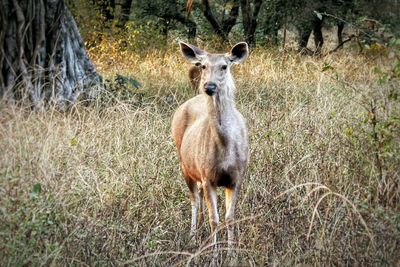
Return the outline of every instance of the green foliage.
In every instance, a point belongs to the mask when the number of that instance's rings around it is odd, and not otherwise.
[[[364,101],[364,107],[366,112],[360,123],[361,129],[365,129],[367,143],[363,145],[371,152],[367,157],[370,163],[370,167],[369,171],[377,177],[378,185],[374,194],[371,198],[375,201],[387,205],[396,205],[400,198],[398,185],[397,181],[398,177],[389,175],[393,171],[400,160],[400,147],[399,143],[400,129],[400,109],[399,105],[400,83],[400,77],[397,71],[399,64],[399,43],[395,37],[385,47],[385,59],[384,63],[373,67],[377,75],[376,90],[365,96]]]
[[[213,29],[205,18],[199,2],[194,2],[190,16],[185,8],[188,1],[183,0],[165,1],[141,1],[135,0],[132,4],[128,23],[121,26],[113,19],[107,17],[113,17],[116,11],[116,7],[110,4],[114,1],[105,0],[92,2],[81,0],[67,0],[68,5],[75,17],[88,46],[96,46],[106,36],[124,40],[122,48],[138,51],[145,49],[158,49],[166,46],[173,40],[190,38],[190,31],[194,31],[199,40],[210,42],[215,39]],[[282,0],[268,0],[263,2],[257,19],[258,23],[256,33],[257,40],[276,45],[281,41],[278,32],[284,28],[293,30],[293,27],[301,31],[310,27],[312,20],[316,18],[325,21],[324,26],[336,26],[339,21],[343,21],[358,31],[360,44],[367,49],[374,43],[380,43],[392,34],[398,36],[400,32],[399,4],[393,6],[389,0],[373,2],[362,0],[328,1],[320,1],[298,0],[294,1]],[[231,1],[216,0],[210,2],[212,10],[220,21],[227,17],[232,4]],[[240,14],[231,32],[229,39],[234,41],[243,40],[243,22]]]
[[[389,80],[394,79],[400,79],[400,37],[392,37],[388,45],[389,50],[388,57],[390,62],[390,66],[391,68],[389,71]]]
[[[139,90],[142,86],[140,82],[135,78],[131,76],[125,76],[118,73],[113,80],[106,79],[104,84],[106,89],[103,93],[98,100],[99,104],[106,106],[116,102],[123,101],[130,104],[134,106],[141,106],[145,104],[147,96],[143,91]],[[72,138],[71,143],[72,143],[73,139]]]
[[[327,63],[325,62],[322,67],[322,72],[324,72],[330,70],[334,70],[334,69],[331,64],[332,63]]]
[[[138,89],[142,86],[141,85],[137,80],[132,77],[125,76],[118,74],[117,75],[115,79],[115,88],[118,88],[118,90],[127,90]]]
[[[62,249],[61,241],[54,241],[63,234],[63,230],[59,228],[59,224],[64,220],[63,215],[59,212],[61,207],[57,206],[57,200],[52,196],[43,192],[41,183],[35,183],[27,198],[25,193],[21,191],[18,195],[13,196],[8,202],[9,206],[2,206],[3,211],[8,211],[2,215],[2,224],[1,228],[2,236],[2,246],[6,245],[7,249],[2,251],[1,263],[5,266],[17,266],[28,265],[38,260],[43,255],[56,260]],[[46,259],[42,259],[42,264],[46,264]],[[10,236],[11,230],[13,234]],[[7,212],[12,211],[12,214]]]
[[[150,51],[156,49],[160,49],[165,48],[166,44],[165,36],[160,33],[160,19],[152,20],[154,19],[144,19],[141,21],[131,21],[127,23],[125,27],[124,38],[124,44],[125,46],[121,49],[126,49],[129,51],[136,51],[140,53],[144,51]]]
[[[40,192],[41,194],[42,188],[41,190],[41,185],[40,183],[36,183],[33,187],[32,193],[38,195]]]
[[[80,0],[69,0],[65,2],[72,13],[76,21],[81,33],[87,47],[92,47],[97,45],[103,36],[107,31],[110,25],[105,19],[102,14],[100,10],[99,5],[94,4],[92,1]]]

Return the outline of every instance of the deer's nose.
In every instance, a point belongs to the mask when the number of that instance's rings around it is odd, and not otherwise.
[[[204,89],[206,93],[207,94],[211,96],[212,95],[216,93],[217,89],[217,85],[215,83],[211,82],[206,82],[204,85]]]

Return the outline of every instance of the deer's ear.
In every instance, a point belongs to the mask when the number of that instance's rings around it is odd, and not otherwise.
[[[238,64],[244,61],[247,57],[249,53],[248,44],[245,42],[241,42],[232,47],[230,54],[228,56],[231,62],[237,64]]]
[[[202,59],[206,56],[207,56],[207,52],[202,50],[195,46],[188,44],[187,44],[183,42],[178,43],[180,44],[181,51],[183,55],[189,62],[197,65],[197,64],[201,63]]]

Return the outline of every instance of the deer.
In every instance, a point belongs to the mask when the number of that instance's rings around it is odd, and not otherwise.
[[[241,63],[247,58],[249,51],[247,43],[241,42],[233,46],[229,53],[223,54],[212,54],[192,45],[180,41],[180,48],[183,55],[189,62],[198,66],[201,70],[198,86],[199,94],[183,103],[175,112],[171,125],[172,137],[177,148],[180,165],[182,173],[189,190],[189,196],[191,204],[191,217],[190,240],[195,239],[196,230],[202,220],[201,209],[205,200],[208,211],[211,234],[210,237],[214,258],[217,254],[217,229],[219,222],[219,217],[217,203],[217,188],[222,186],[225,190],[225,205],[226,209],[225,220],[228,236],[228,251],[231,251],[235,241],[233,224],[238,196],[243,180],[249,157],[248,138],[248,133],[245,119],[235,106],[235,84],[230,70],[232,65]]]

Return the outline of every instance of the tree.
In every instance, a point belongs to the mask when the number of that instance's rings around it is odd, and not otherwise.
[[[4,97],[15,99],[21,99],[28,95],[33,106],[38,106],[47,100],[60,105],[76,102],[83,94],[87,98],[93,96],[95,89],[100,83],[100,78],[86,52],[76,24],[72,16],[62,0],[40,0],[36,1],[10,0],[0,0],[1,19],[0,46],[1,51],[0,56],[0,94]]]
[[[260,12],[259,16],[261,20],[261,24],[260,27],[263,33],[264,37],[269,44],[278,45],[278,32],[281,27],[285,28],[287,19],[290,10],[286,7],[287,1],[285,0],[269,0],[264,3],[263,7]]]
[[[93,1],[93,4],[97,6],[102,16],[107,28],[112,23],[119,28],[123,28],[129,19],[132,4],[132,0],[102,0],[98,1]]]
[[[132,0],[116,0],[115,7],[115,22],[117,27],[123,28],[128,20],[129,20],[130,12],[131,12]]]
[[[138,0],[133,3],[136,9],[136,15],[141,19],[146,18],[150,18],[156,21],[160,28],[165,41],[167,40],[168,34],[171,28],[175,26],[176,22],[181,25],[185,26],[187,30],[187,37],[190,41],[196,37],[197,29],[197,24],[185,14],[184,5],[182,1],[177,0],[167,1],[158,0],[154,0],[140,1]]]
[[[257,28],[257,18],[262,4],[262,0],[256,0],[252,1],[248,0],[241,0],[241,5],[243,20],[243,25],[244,35],[245,41],[249,43],[250,44],[255,44],[255,32]]]
[[[101,1],[92,0],[93,4],[93,5],[97,5],[102,16],[104,20],[109,22],[113,20],[114,18],[114,13],[115,7],[116,5],[115,0],[99,0]]]
[[[231,30],[236,23],[239,12],[240,5],[239,0],[229,0],[225,2],[223,13],[215,16],[210,4],[209,0],[201,0],[201,8],[205,17],[209,22],[213,28],[214,32],[222,39],[220,40],[226,41]],[[221,18],[220,22],[216,17],[220,17]],[[225,14],[226,13],[229,15],[225,16]]]
[[[297,19],[296,25],[299,31],[299,41],[298,43],[299,49],[302,53],[315,54],[320,54],[324,41],[322,33],[322,27],[325,21],[328,17],[334,20],[334,23],[337,27],[338,47],[341,47],[344,43],[342,35],[345,24],[345,19],[346,13],[353,10],[354,6],[354,0],[328,0],[312,1],[312,2],[303,0],[299,2],[303,2],[298,9],[300,14]],[[314,35],[314,43],[317,50],[312,51],[306,47],[312,31]],[[328,16],[327,14],[332,14]]]
[[[303,53],[320,54],[322,46],[324,42],[322,34],[322,29],[323,17],[319,16],[315,14],[311,14],[309,19],[300,21],[296,24],[299,32],[299,39],[298,44],[299,50]],[[316,51],[314,52],[307,48],[308,41],[310,36],[313,31],[314,35],[314,40]]]

